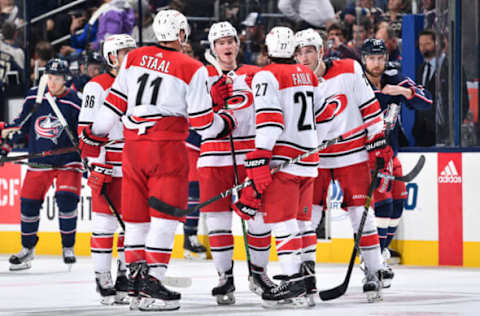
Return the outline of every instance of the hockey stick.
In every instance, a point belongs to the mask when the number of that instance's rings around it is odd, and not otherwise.
[[[382,173],[379,172],[377,176],[380,178],[384,178],[403,182],[410,182],[420,173],[424,166],[426,160],[424,155],[421,155],[416,164],[408,174],[401,176],[397,176],[389,175]]]
[[[14,156],[5,157],[0,159],[0,164],[2,163],[9,162],[13,162],[25,159],[38,158],[54,155],[57,155],[67,153],[74,152],[78,149],[75,147],[67,147],[65,148],[61,148],[53,150],[48,150],[46,151],[29,154]]]
[[[246,181],[217,195],[206,201],[188,209],[183,209],[172,206],[164,202],[153,196],[149,198],[148,202],[150,207],[162,213],[177,217],[183,217],[203,207],[228,196],[243,189],[244,188],[252,184],[251,180],[247,179]],[[281,164],[270,171],[274,174],[287,166],[298,162],[305,158],[341,141],[355,134],[364,130],[368,127],[381,121],[383,117],[379,116],[378,117],[351,130],[333,139],[324,141],[320,146]]]
[[[378,173],[379,168],[378,164],[377,164],[369,187],[364,208],[365,208],[362,215],[357,234],[355,235],[353,252],[352,253],[349,263],[346,276],[343,282],[338,286],[334,288],[328,290],[320,291],[319,294],[320,298],[325,301],[335,299],[343,295],[347,290],[357,254],[360,240],[362,235],[364,225],[367,217],[368,211],[370,207],[373,194],[376,184],[376,177]]]
[[[38,109],[43,100],[43,98],[44,92],[47,86],[48,78],[47,74],[43,74],[40,79],[35,100],[35,103],[30,112],[20,123],[19,125],[20,129],[30,118]],[[2,137],[4,137],[3,134]]]

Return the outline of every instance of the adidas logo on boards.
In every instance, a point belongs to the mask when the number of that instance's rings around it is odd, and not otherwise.
[[[445,167],[443,171],[441,171],[440,175],[438,178],[438,182],[441,183],[461,183],[463,178],[459,175],[457,170],[452,160],[451,159]]]

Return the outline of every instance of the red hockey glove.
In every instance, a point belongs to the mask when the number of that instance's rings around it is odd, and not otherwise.
[[[113,167],[112,165],[97,163],[92,163],[90,174],[88,178],[88,182],[87,183],[95,194],[100,194],[102,189],[103,185],[112,181]]]
[[[248,186],[241,191],[240,195],[240,199],[236,202],[232,204],[232,208],[238,216],[245,220],[248,220],[256,215],[261,203],[261,198],[256,192],[252,186]]]
[[[257,149],[256,150],[247,154],[245,161],[245,166],[248,179],[249,178],[253,181],[255,188],[259,194],[262,194],[263,192],[268,186],[272,182],[272,178],[269,165],[272,158],[272,152],[267,150]]]
[[[86,126],[88,127],[84,128],[79,138],[79,148],[81,151],[81,158],[89,157],[93,157],[95,158],[99,156],[101,147],[104,144],[108,142],[108,138],[94,135],[91,130],[91,126]]]
[[[223,138],[231,134],[236,127],[238,126],[238,122],[235,117],[232,110],[222,110],[218,113],[224,122],[224,127],[222,131],[217,135],[217,138]]]
[[[210,92],[212,98],[213,104],[213,108],[214,112],[217,112],[225,107],[225,99],[233,95],[233,87],[232,83],[227,83],[227,76],[224,75],[212,85]]]
[[[387,164],[393,157],[393,151],[387,143],[383,132],[376,135],[365,144],[366,148],[369,154],[369,165],[370,169],[375,169],[378,162],[378,169],[385,169]]]

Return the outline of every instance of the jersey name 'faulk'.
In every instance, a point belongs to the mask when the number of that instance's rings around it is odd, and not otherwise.
[[[292,76],[293,84],[296,85],[312,85],[312,81],[309,73],[293,73]]]

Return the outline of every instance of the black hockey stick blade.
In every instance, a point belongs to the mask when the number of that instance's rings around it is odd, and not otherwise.
[[[176,217],[182,217],[187,215],[193,212],[197,209],[198,209],[198,206],[195,207],[190,209],[182,209],[168,204],[153,196],[148,199],[148,205],[154,209],[165,214],[170,215]]]
[[[408,174],[401,176],[395,176],[382,173],[379,172],[377,176],[381,178],[386,178],[392,180],[404,182],[410,182],[420,173],[424,166],[426,160],[424,155],[421,155],[419,159],[416,164]]]

